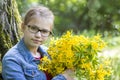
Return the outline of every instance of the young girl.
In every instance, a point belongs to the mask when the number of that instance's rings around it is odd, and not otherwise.
[[[37,7],[30,9],[27,13],[21,26],[23,34],[24,34],[22,39],[14,46],[7,52],[3,58],[2,63],[2,75],[4,80],[74,80],[68,75],[69,69],[67,72],[67,70],[62,74],[60,74],[56,76],[51,79],[51,76],[50,76],[45,72],[38,70],[38,66],[36,66],[40,63],[40,59],[45,56],[46,56],[50,57],[46,51],[45,52],[44,48],[45,47],[39,46],[43,44],[43,42],[47,40],[50,35],[52,35],[52,30],[54,22],[54,16],[52,12],[47,8],[42,6],[38,6],[40,7]]]

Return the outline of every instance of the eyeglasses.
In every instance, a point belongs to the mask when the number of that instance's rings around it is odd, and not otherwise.
[[[35,26],[27,25],[28,29],[30,32],[35,34],[40,31],[41,35],[41,36],[46,37],[50,35],[51,33],[52,35],[52,32],[47,30],[41,30],[37,27]]]

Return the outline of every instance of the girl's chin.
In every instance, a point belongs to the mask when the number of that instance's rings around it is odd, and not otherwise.
[[[39,44],[34,44],[31,46],[35,47],[38,47],[43,43]]]

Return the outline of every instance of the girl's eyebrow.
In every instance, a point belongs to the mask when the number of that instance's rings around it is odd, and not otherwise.
[[[39,29],[39,27],[35,25],[28,25],[31,26],[38,28],[39,30],[43,30],[48,31],[50,30],[44,29]]]

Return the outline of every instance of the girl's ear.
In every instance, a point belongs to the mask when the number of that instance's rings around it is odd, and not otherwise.
[[[25,26],[23,22],[22,21],[21,27],[21,31],[24,32],[25,28]]]

